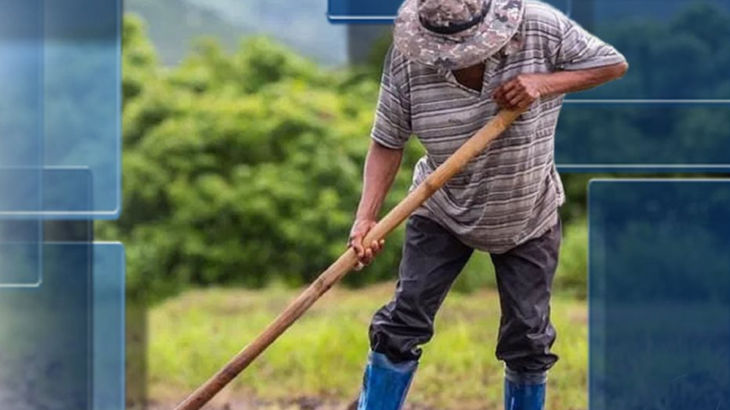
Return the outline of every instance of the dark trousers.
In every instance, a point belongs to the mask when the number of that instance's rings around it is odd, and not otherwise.
[[[394,362],[418,360],[421,355],[421,346],[432,338],[434,331],[434,318],[453,283],[473,253],[473,249],[465,245],[437,223],[421,216],[413,216],[408,220],[397,286],[394,298],[374,315],[370,328],[371,349],[386,356]],[[491,256],[495,268],[501,308],[501,317],[498,342],[496,351],[497,357],[505,362],[509,370],[521,373],[543,373],[553,366],[559,357],[549,351],[557,335],[550,321],[550,299],[552,282],[557,264],[562,227],[558,224],[541,237],[529,241],[503,254]]]

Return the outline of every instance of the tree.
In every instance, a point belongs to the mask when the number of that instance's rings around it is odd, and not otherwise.
[[[123,239],[129,251],[129,294],[140,297],[161,297],[188,285],[236,284],[259,287],[276,280],[295,286],[310,281],[345,250],[345,243],[360,194],[362,171],[379,83],[350,76],[348,72],[329,72],[270,40],[255,37],[244,42],[236,55],[226,55],[212,42],[202,42],[181,66],[166,72],[157,67],[138,20],[131,18],[125,22],[124,201],[122,217],[117,223],[101,225],[99,235]],[[396,276],[399,248],[392,245],[371,269],[348,280],[353,285]],[[410,183],[409,172],[402,172],[388,206],[402,197]],[[411,169],[421,150],[414,143],[409,147],[403,167]]]

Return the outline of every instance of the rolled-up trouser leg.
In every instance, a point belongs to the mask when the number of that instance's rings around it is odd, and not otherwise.
[[[546,373],[558,360],[558,356],[551,352],[551,348],[556,338],[556,333],[550,321],[550,303],[552,283],[558,260],[558,255],[561,239],[561,225],[559,223],[542,236],[529,241],[503,254],[491,255],[495,268],[502,312],[496,356],[505,362],[506,366],[516,374],[538,375]]]
[[[473,249],[465,245],[448,231],[435,222],[420,216],[412,216],[407,223],[402,258],[399,271],[399,278],[394,298],[374,315],[370,328],[371,350],[385,355],[394,362],[417,361],[421,354],[420,346],[428,342],[433,336],[433,322],[437,312],[453,283],[473,252]]]

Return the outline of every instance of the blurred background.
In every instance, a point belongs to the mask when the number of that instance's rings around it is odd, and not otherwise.
[[[339,26],[326,22],[326,1],[216,0],[126,0],[123,34],[123,212],[119,221],[96,223],[96,239],[120,240],[127,245],[128,408],[170,409],[258,334],[299,291],[342,253],[360,193],[362,172],[377,95],[383,57],[390,43],[387,25]],[[403,231],[390,236],[385,250],[374,265],[345,279],[214,402],[216,408],[247,409],[345,409],[357,395],[368,345],[367,328],[372,313],[390,298],[396,276]],[[685,98],[730,96],[730,82],[721,68],[730,66],[730,12],[719,4],[689,1],[661,16],[651,16],[657,4],[648,2],[641,15],[590,23],[600,34],[640,67],[662,65],[661,76],[652,70],[634,69],[621,84],[601,91],[600,98],[641,98],[672,89],[680,94],[688,72],[702,72]],[[493,357],[500,314],[492,266],[487,254],[476,254],[460,277],[437,320],[437,336],[428,346],[409,400],[411,409],[501,409],[502,365]],[[557,133],[557,158],[563,164],[582,163],[577,155],[591,147],[592,161],[601,161],[608,151],[616,153],[615,137],[632,142],[619,148],[625,162],[645,160],[648,154],[662,162],[699,145],[721,162],[730,118],[712,106],[637,110],[631,106],[586,110],[568,104]],[[589,179],[609,174],[562,172],[568,200],[563,208],[564,238],[556,281],[553,315],[559,336],[555,351],[563,358],[552,373],[548,409],[587,409],[587,186]],[[385,210],[405,196],[414,164],[424,151],[413,138]],[[718,63],[708,68],[706,52]]]

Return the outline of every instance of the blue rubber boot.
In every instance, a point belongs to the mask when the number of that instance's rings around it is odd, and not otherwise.
[[[357,409],[362,410],[400,410],[403,405],[417,366],[417,361],[411,361],[400,363],[392,363],[385,355],[374,352],[370,352],[364,376],[363,385]]]
[[[545,397],[546,391],[546,374],[519,374],[507,369],[505,380],[505,410],[544,410]]]

